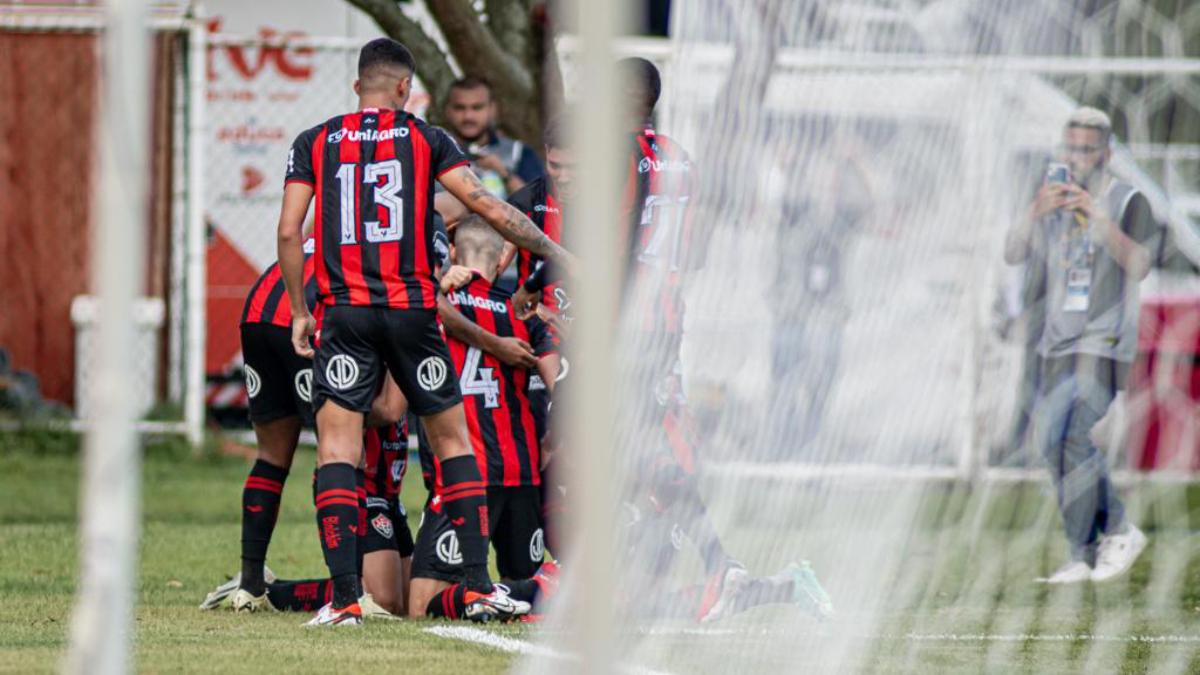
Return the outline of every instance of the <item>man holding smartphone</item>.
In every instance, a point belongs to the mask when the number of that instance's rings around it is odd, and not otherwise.
[[[1108,173],[1113,129],[1106,113],[1084,106],[1070,116],[1064,130],[1063,165],[1051,165],[1026,217],[1008,231],[1005,243],[1005,262],[1014,265],[1028,262],[1040,291],[1036,296],[1044,306],[1045,323],[1036,350],[1043,364],[1032,411],[1032,438],[1049,463],[1069,545],[1071,559],[1043,582],[1066,583],[1107,581],[1129,570],[1146,545],[1146,536],[1125,518],[1124,507],[1112,484],[1104,456],[1088,436],[1093,426],[1103,417],[1123,384],[1136,350],[1139,285],[1163,250],[1164,229],[1153,217],[1147,198],[1131,185]]]

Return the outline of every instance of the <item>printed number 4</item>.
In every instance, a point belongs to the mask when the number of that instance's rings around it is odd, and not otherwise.
[[[401,165],[395,158],[365,165],[363,171],[363,183],[374,186],[374,204],[387,210],[385,222],[380,220],[364,221],[366,240],[371,243],[399,241],[403,233],[403,200],[400,194],[402,187]],[[336,175],[340,183],[341,229],[341,244],[356,244],[357,217],[355,199],[355,178],[357,171],[357,164],[347,163],[340,166]]]
[[[460,380],[460,390],[465,395],[484,395],[485,408],[492,409],[499,407],[499,383],[493,373],[493,367],[479,367],[482,355],[479,349],[471,347],[467,350],[463,371]]]

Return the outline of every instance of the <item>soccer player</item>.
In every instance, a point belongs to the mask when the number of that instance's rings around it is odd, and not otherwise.
[[[269,266],[253,286],[245,302],[240,331],[250,415],[257,441],[256,458],[242,492],[241,585],[233,597],[232,606],[235,611],[255,611],[265,604],[264,563],[278,513],[282,490],[290,470],[302,426],[313,427],[311,402],[312,370],[310,361],[297,355],[291,346],[291,308],[278,263]],[[305,242],[304,285],[303,301],[308,309],[319,311],[311,240]]]
[[[497,569],[504,580],[531,578],[543,562],[544,544],[541,517],[539,442],[528,395],[531,371],[507,366],[491,355],[453,338],[447,340],[463,395],[472,448],[487,490],[489,519],[488,528],[497,556]],[[454,261],[473,272],[464,287],[447,295],[450,302],[468,319],[494,334],[520,337],[533,345],[538,358],[537,371],[552,384],[558,368],[558,356],[547,326],[538,319],[517,320],[508,293],[495,286],[505,240],[475,216],[462,221],[454,232]],[[462,573],[458,542],[440,498],[439,480],[444,480],[444,462],[432,461],[433,497],[428,503],[417,539],[409,615],[460,618],[464,610],[460,590]]]
[[[393,617],[403,615],[405,608],[404,599],[409,580],[413,541],[406,514],[399,498],[402,481],[407,469],[407,428],[402,414],[400,422],[367,429],[364,433],[365,463],[363,492],[360,496],[360,527],[364,532],[360,549],[360,562],[364,593],[360,601],[364,614],[371,616]],[[286,580],[277,579],[265,566],[264,601],[254,609],[273,609],[281,611],[315,611],[332,600],[332,582],[328,579]],[[222,605],[239,584],[240,576],[220,586],[207,596],[200,608],[212,609]]]
[[[363,419],[386,365],[422,423],[441,462],[443,492],[439,495],[455,529],[464,562],[466,614],[472,618],[511,613],[516,608],[502,587],[493,587],[487,568],[486,493],[468,441],[460,394],[436,319],[437,293],[433,262],[436,243],[432,224],[434,180],[516,245],[546,255],[573,271],[576,261],[513,208],[489,193],[466,165],[466,158],[445,133],[404,111],[417,65],[408,50],[393,40],[382,38],[367,43],[361,51],[354,89],[360,100],[357,111],[329,119],[299,135],[288,156],[286,185],[278,232],[280,264],[292,303],[294,349],[303,356],[315,355],[309,340],[317,326],[311,313],[297,301],[302,283],[301,228],[310,204],[316,196],[316,279],[325,312],[314,364],[313,402],[319,428],[317,504],[321,544],[333,584],[333,601],[314,618],[312,625],[356,625],[362,622],[355,565],[357,508],[354,471],[360,457]]]

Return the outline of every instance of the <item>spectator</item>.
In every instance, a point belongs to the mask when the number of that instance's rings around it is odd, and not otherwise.
[[[1160,251],[1164,228],[1154,220],[1147,198],[1131,185],[1108,173],[1112,137],[1111,122],[1106,114],[1093,108],[1080,108],[1069,119],[1064,130],[1064,159],[1070,175],[1048,178],[1036,195],[1027,218],[1010,228],[1005,241],[1005,261],[1012,265],[1029,262],[1031,275],[1040,280],[1039,300],[1044,306],[1044,326],[1036,349],[1042,365],[1032,412],[1032,439],[1049,463],[1070,549],[1070,560],[1043,582],[1055,583],[1110,580],[1128,570],[1146,545],[1146,536],[1125,518],[1124,505],[1114,489],[1103,455],[1089,437],[1089,431],[1105,414],[1120,389],[1135,353],[1140,282],[1150,270],[1153,251]]]
[[[471,162],[471,166],[488,189],[504,200],[527,183],[542,176],[544,172],[541,162],[534,151],[523,143],[503,136],[493,125],[496,109],[489,84],[481,78],[465,77],[453,82],[447,95],[444,112],[448,128]]]

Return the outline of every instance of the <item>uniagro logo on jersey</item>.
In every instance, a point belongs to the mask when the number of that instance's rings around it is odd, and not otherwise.
[[[311,367],[298,371],[294,379],[294,384],[295,390],[299,398],[307,403],[311,403],[312,379],[313,373]]]
[[[463,561],[459,547],[459,543],[455,531],[451,530],[439,535],[435,546],[436,554],[441,561],[450,565],[461,565]]]
[[[350,356],[338,354],[330,358],[325,371],[326,378],[330,385],[336,389],[343,390],[353,386],[359,377],[359,366]]]
[[[410,134],[407,127],[398,127],[382,131],[375,129],[350,130],[343,128],[327,136],[327,143],[332,144],[338,143],[347,138],[352,142],[363,142],[370,141],[377,142],[406,137]]]
[[[244,365],[247,393],[250,398],[255,398],[261,390],[261,379],[259,375],[250,365]]]
[[[445,362],[441,357],[435,356],[430,356],[419,363],[416,372],[418,384],[425,390],[431,392],[435,391],[445,383],[447,374],[447,367]]]

